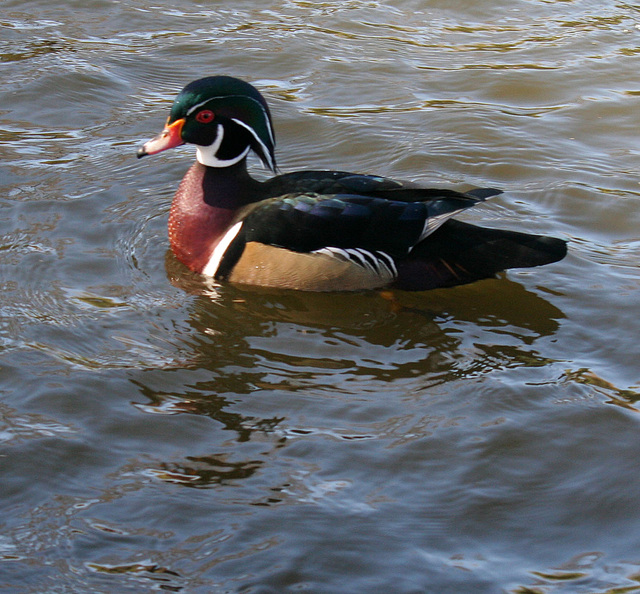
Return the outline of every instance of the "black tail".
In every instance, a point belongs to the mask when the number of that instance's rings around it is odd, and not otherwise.
[[[483,200],[485,200],[490,197],[504,193],[503,191],[498,189],[492,188],[476,188],[465,192],[468,194],[476,198]]]
[[[454,220],[449,220],[439,229],[415,247],[407,258],[397,262],[398,274],[397,287],[406,290],[425,290],[469,283],[480,279],[493,277],[497,273],[506,269],[533,267],[547,264],[561,260],[567,253],[566,241],[560,239],[505,230],[484,228]]]

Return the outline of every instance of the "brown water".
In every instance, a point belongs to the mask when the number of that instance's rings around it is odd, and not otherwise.
[[[403,593],[587,593],[640,591],[640,315],[640,79],[640,10],[636,4],[606,0],[542,1],[530,0],[202,2],[71,0],[62,3],[4,0],[0,6],[0,477],[0,592],[224,592]],[[507,192],[464,216],[476,223],[565,237],[571,252],[563,262],[449,290],[396,295],[403,308],[394,308],[377,294],[317,295],[205,286],[167,255],[166,220],[171,196],[194,155],[187,147],[137,162],[134,149],[160,129],[174,94],[191,79],[213,74],[235,75],[257,84],[273,107],[282,169],[341,168],[461,188],[477,185],[503,188]]]

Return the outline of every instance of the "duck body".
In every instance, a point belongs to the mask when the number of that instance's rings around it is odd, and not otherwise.
[[[501,192],[487,187],[464,193],[443,189],[431,189],[382,177],[338,171],[300,171],[275,176],[263,182],[253,179],[247,171],[246,159],[250,149],[256,152],[266,166],[275,172],[274,137],[267,103],[253,86],[232,77],[211,77],[188,84],[176,100],[163,133],[140,148],[139,155],[153,154],[189,141],[197,145],[197,160],[187,172],[174,197],[169,218],[169,236],[172,251],[189,269],[220,281],[309,291],[345,291],[395,287],[412,291],[457,285],[492,276],[507,268],[536,266],[560,260],[566,253],[566,243],[560,239],[480,227],[456,221],[450,217]]]

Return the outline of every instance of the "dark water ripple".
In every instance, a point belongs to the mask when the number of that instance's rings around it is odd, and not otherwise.
[[[640,182],[638,171],[640,12],[634,4],[612,1],[370,2],[197,3],[76,1],[56,4],[7,0],[0,16],[0,371],[0,590],[10,592],[496,592],[549,594],[637,591],[640,482],[636,470],[639,408]],[[476,223],[560,236],[570,240],[570,255],[561,263],[445,291],[415,294],[308,295],[205,284],[167,255],[166,222],[170,198],[192,155],[186,148],[140,163],[135,148],[160,129],[175,91],[191,79],[212,73],[237,75],[258,84],[273,106],[282,168],[347,168],[450,186],[494,185],[507,191],[465,218]]]

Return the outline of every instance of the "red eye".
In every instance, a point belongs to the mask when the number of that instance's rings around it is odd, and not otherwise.
[[[214,120],[215,115],[213,111],[209,110],[202,110],[197,113],[195,117],[196,121],[203,123],[209,123]]]

